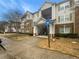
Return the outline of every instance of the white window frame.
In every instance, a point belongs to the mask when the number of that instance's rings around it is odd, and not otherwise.
[[[65,17],[63,16],[59,16],[58,21],[58,23],[64,23],[64,21]]]
[[[62,34],[64,33],[64,28],[62,27],[60,28],[59,29],[59,33]]]
[[[67,34],[72,32],[70,30],[71,28],[66,26],[65,24],[63,28],[62,26],[59,30],[59,33],[63,34]]]
[[[66,14],[65,17],[65,21],[63,22],[69,22],[70,20],[70,14]]]
[[[65,9],[64,6],[59,6],[58,10],[61,11]]]
[[[70,32],[70,27],[65,27],[65,32],[63,33],[70,33],[71,31]]]

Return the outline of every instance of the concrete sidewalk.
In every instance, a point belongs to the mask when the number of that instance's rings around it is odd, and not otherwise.
[[[44,35],[40,35],[35,37],[42,38],[47,38],[49,37]]]

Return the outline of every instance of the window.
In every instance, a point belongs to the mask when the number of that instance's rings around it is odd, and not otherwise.
[[[65,22],[70,21],[70,15],[65,15]]]
[[[60,22],[64,22],[64,16],[61,16],[60,18]]]
[[[62,26],[59,30],[59,33],[63,34],[64,32],[64,28]]]
[[[27,16],[28,20],[30,17],[30,15],[28,13]]]
[[[75,0],[75,4],[79,5],[79,0]]]
[[[60,16],[58,16],[58,22],[60,22]]]
[[[70,27],[65,27],[65,33],[70,33]]]
[[[58,11],[64,10],[64,6],[59,6],[58,10],[60,10]]]
[[[59,28],[59,33],[63,34],[66,33],[64,34],[69,33],[72,31],[70,31],[70,27],[68,27],[64,25],[63,27]]]
[[[70,17],[70,21],[72,21],[73,14],[71,12]]]
[[[39,13],[37,13],[37,17],[39,17]]]
[[[65,9],[67,9],[71,6],[67,5],[66,4]]]
[[[67,15],[59,16],[58,18],[58,22],[63,23],[69,22],[72,21],[72,14],[65,14]]]
[[[64,16],[59,16],[58,18],[58,22],[63,23],[64,21]]]
[[[60,10],[64,10],[64,7],[60,7]]]

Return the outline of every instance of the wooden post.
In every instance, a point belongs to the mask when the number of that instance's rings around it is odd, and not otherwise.
[[[48,34],[48,46],[50,49],[50,34]]]
[[[49,32],[50,30],[50,26],[48,24],[48,46],[50,49],[50,36]]]

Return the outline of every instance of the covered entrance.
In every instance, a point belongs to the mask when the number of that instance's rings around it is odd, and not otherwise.
[[[48,27],[48,25],[46,23],[47,19],[51,19],[52,13],[52,7],[50,7],[41,11],[42,18],[43,18],[45,19],[40,19],[40,21],[39,21],[37,26],[38,30],[38,35],[47,35],[49,30]]]
[[[39,24],[41,25],[37,25],[38,31],[38,35],[47,35],[48,33],[48,28],[44,25],[46,24]]]

